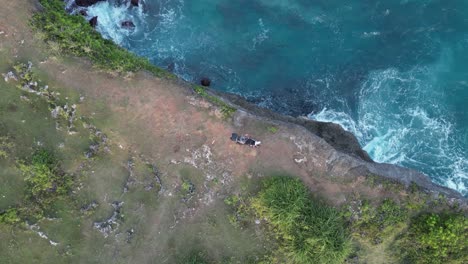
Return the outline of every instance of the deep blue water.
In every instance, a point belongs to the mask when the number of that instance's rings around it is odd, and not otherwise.
[[[98,30],[106,37],[161,66],[168,68],[187,80],[198,82],[201,77],[210,77],[214,88],[240,94],[257,104],[289,115],[306,115],[312,119],[337,122],[357,136],[362,145],[376,161],[396,164],[420,170],[437,182],[468,194],[468,14],[468,1],[464,0],[288,0],[140,0],[143,4],[138,8],[132,8],[115,0],[97,4],[88,10],[89,16],[98,15]],[[121,29],[120,22],[129,19],[136,24],[135,30]]]

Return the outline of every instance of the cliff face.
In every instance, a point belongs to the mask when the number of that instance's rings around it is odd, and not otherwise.
[[[408,186],[413,183],[429,191],[446,195],[453,198],[463,198],[458,192],[449,188],[433,183],[428,176],[414,170],[390,164],[384,164],[373,162],[367,153],[361,147],[355,136],[351,133],[343,129],[339,124],[320,122],[301,117],[296,118],[289,116],[285,116],[251,104],[241,97],[237,95],[213,91],[217,95],[227,100],[238,107],[260,118],[274,121],[278,121],[289,126],[297,125],[305,129],[308,133],[297,130],[297,135],[302,143],[299,148],[303,151],[302,154],[314,163],[310,164],[312,171],[318,170],[328,175],[355,176],[372,174],[400,182]],[[306,134],[313,134],[309,136]]]

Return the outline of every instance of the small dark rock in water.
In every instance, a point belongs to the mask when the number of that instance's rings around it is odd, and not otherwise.
[[[83,9],[79,11],[79,14],[83,16],[87,16],[87,11],[84,9]]]
[[[104,1],[106,0],[77,0],[75,1],[76,5],[86,7],[88,7],[97,3],[97,2]]]
[[[135,25],[132,21],[126,20],[128,21],[123,21],[121,24],[122,27],[127,29],[131,29],[135,27]]]
[[[131,0],[131,5],[134,6],[139,6],[139,0]]]
[[[172,62],[167,66],[167,70],[171,72],[174,72],[175,68],[175,64],[176,63]]]
[[[207,78],[202,78],[200,83],[202,84],[200,85],[207,87],[211,85],[211,80]]]
[[[97,25],[98,21],[98,17],[96,16],[90,19],[92,20],[89,20],[89,23],[94,29]]]

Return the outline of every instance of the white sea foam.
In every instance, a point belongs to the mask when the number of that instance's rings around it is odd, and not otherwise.
[[[260,18],[258,19],[258,23],[260,30],[260,31],[252,40],[253,44],[251,50],[255,50],[257,46],[261,44],[270,37],[267,36],[270,31],[269,29],[265,27],[263,20]]]
[[[321,112],[309,114],[309,118],[320,121],[338,123],[346,130],[354,133],[364,148],[375,161],[402,165],[418,169],[433,177],[434,181],[439,182],[464,194],[468,194],[468,165],[466,155],[462,146],[457,145],[456,135],[458,134],[451,120],[450,112],[444,108],[440,100],[443,96],[442,88],[438,87],[435,80],[438,73],[447,71],[447,60],[443,55],[441,61],[434,65],[423,67],[417,67],[406,72],[401,72],[394,68],[372,72],[362,86],[358,95],[358,107],[355,119],[348,113],[325,107]]]
[[[145,20],[145,16],[143,12],[142,5],[138,7],[130,7],[130,3],[122,4],[120,5],[116,4],[112,1],[103,1],[87,8],[87,18],[89,19],[95,16],[99,17],[96,29],[106,38],[112,40],[119,45],[123,45],[126,38],[138,31],[140,26]],[[124,29],[121,24],[124,21],[132,21],[136,27],[132,30]]]

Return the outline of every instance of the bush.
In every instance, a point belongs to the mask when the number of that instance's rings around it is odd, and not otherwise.
[[[0,223],[11,224],[15,224],[21,221],[18,215],[18,211],[16,208],[12,208],[0,213]]]
[[[423,263],[428,264],[435,263],[468,263],[468,218],[460,214],[446,213],[437,214],[433,213],[426,213],[415,218],[410,225],[407,233],[403,235],[400,239],[399,247],[402,253],[403,261],[409,263]]]
[[[407,210],[399,205],[391,199],[384,199],[380,205],[376,206],[372,206],[369,202],[364,200],[361,205],[359,214],[357,219],[353,221],[352,226],[353,230],[361,237],[364,237],[375,244],[379,244],[385,239],[387,235],[391,235],[392,230],[407,219],[408,214]]]
[[[351,251],[350,240],[339,212],[333,208],[325,205],[311,198],[308,189],[303,185],[301,181],[287,177],[275,177],[264,180],[262,189],[259,193],[252,201],[252,205],[257,215],[262,218],[265,219],[275,233],[280,245],[280,251],[290,263],[343,263]]]
[[[30,199],[43,206],[49,204],[56,196],[67,194],[72,184],[72,178],[66,175],[59,170],[58,163],[52,153],[44,149],[39,149],[34,153],[30,163],[20,162],[19,164],[19,168],[25,178],[27,185],[27,192]]]
[[[5,159],[8,158],[9,154],[9,152],[13,149],[14,145],[7,136],[0,136],[0,159],[3,158]]]
[[[68,15],[65,10],[63,1],[59,0],[39,0],[44,8],[43,12],[39,12],[33,16],[31,23],[34,28],[40,30],[45,41],[55,46],[59,50],[66,53],[78,56],[87,56],[99,68],[121,72],[131,71],[146,70],[160,77],[173,77],[173,75],[153,65],[146,59],[137,56],[118,46],[111,41],[103,38],[99,33],[95,31],[83,17],[79,15]]]

